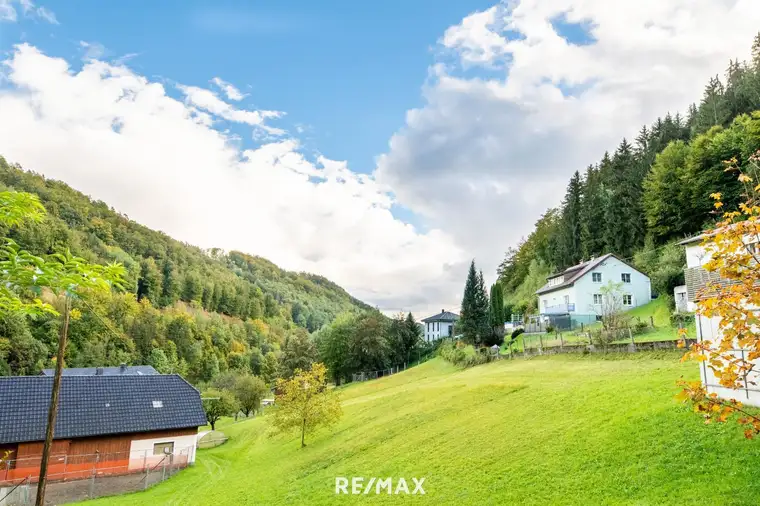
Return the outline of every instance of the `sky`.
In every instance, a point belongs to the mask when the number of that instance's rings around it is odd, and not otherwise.
[[[569,177],[663,114],[683,111],[700,97],[708,78],[724,71],[730,59],[745,59],[760,24],[760,2],[753,0],[563,0],[353,2],[342,0],[103,2],[92,0],[0,0],[0,153],[10,161],[68,184],[143,224],[195,245],[258,254],[287,269],[322,274],[386,313],[411,310],[418,317],[458,308],[469,263],[474,259],[490,284],[508,247],[517,245],[545,210],[560,203]]]

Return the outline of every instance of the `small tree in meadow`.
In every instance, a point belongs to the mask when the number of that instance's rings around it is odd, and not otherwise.
[[[249,375],[244,375],[237,378],[234,387],[234,392],[239,404],[241,410],[246,417],[260,410],[262,401],[269,391],[262,379],[258,377]]]
[[[208,389],[202,393],[201,397],[208,422],[211,426],[211,430],[215,430],[215,425],[218,420],[225,416],[232,416],[238,411],[239,407],[237,400],[232,393],[226,390]]]
[[[337,422],[342,415],[342,411],[337,393],[327,382],[325,365],[321,363],[314,363],[308,371],[297,370],[291,379],[278,379],[276,389],[277,393],[275,403],[276,407],[272,421],[273,427],[278,434],[296,430],[300,431],[301,437],[301,448],[306,447],[305,438],[307,434],[311,434],[320,428],[329,426]]]

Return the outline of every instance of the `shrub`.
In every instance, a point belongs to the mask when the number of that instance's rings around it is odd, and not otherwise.
[[[439,355],[445,360],[457,366],[466,367],[470,367],[484,363],[489,360],[487,354],[480,353],[472,345],[465,345],[460,342],[455,343],[451,342],[446,342],[439,347]]]
[[[634,324],[633,329],[634,334],[640,334],[645,332],[648,327],[647,323],[639,320]]]
[[[515,328],[510,336],[514,339],[516,338],[523,333],[524,333],[524,329],[522,328]]]
[[[553,326],[550,324],[546,326],[546,333],[550,334],[554,332],[555,330],[554,326]]]
[[[695,318],[694,314],[690,313],[672,313],[670,316],[670,322],[673,327],[678,327],[680,323],[684,327],[685,327],[691,324],[695,323]]]

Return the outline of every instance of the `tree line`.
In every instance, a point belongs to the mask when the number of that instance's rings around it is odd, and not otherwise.
[[[648,126],[643,126],[634,140],[623,139],[613,153],[604,153],[600,161],[572,174],[561,206],[547,210],[536,223],[534,230],[515,247],[508,249],[498,271],[499,283],[504,289],[506,312],[531,313],[538,310],[535,291],[544,284],[548,274],[611,252],[651,276],[654,292],[671,297],[674,286],[683,283],[684,252],[675,243],[684,237],[698,233],[718,219],[709,194],[720,192],[727,207],[733,208],[741,202],[743,191],[734,174],[725,171],[725,161],[734,160],[740,169],[746,167],[750,158],[760,147],[760,80],[760,33],[752,44],[752,60],[747,62],[731,61],[723,79],[715,76],[707,83],[701,102],[690,106],[686,115],[668,113]]]
[[[202,250],[142,226],[99,201],[95,201],[62,183],[11,165],[0,156],[0,190],[16,195],[36,195],[45,219],[23,220],[0,224],[0,236],[35,255],[47,255],[67,250],[93,265],[119,263],[125,268],[120,290],[96,293],[91,297],[72,300],[73,317],[70,322],[70,342],[66,352],[66,362],[69,367],[111,366],[123,363],[153,365],[159,372],[178,372],[195,383],[206,382],[229,370],[259,376],[269,385],[288,367],[282,355],[291,340],[300,341],[334,319],[338,314],[367,311],[372,308],[347,294],[343,289],[321,276],[284,271],[265,259],[234,251],[227,253],[218,249]],[[61,321],[49,314],[40,314],[33,320],[16,311],[0,311],[0,374],[34,374],[53,365]],[[42,300],[58,304],[55,294],[41,293]]]

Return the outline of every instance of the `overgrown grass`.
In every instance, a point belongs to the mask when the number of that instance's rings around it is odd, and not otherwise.
[[[560,356],[500,361],[467,369],[457,368],[438,358],[400,374],[341,388],[345,416],[338,425],[307,440],[308,446],[300,450],[297,435],[267,438],[267,416],[235,424],[220,424],[231,440],[221,447],[199,451],[197,465],[147,492],[95,501],[93,505],[119,506],[153,504],[181,505],[402,504],[460,505],[503,504],[538,505],[659,505],[755,505],[760,494],[760,481],[757,476],[760,442],[745,440],[737,425],[706,425],[691,410],[673,400],[678,377],[697,378],[697,365],[679,363],[677,353],[642,353],[602,356]],[[335,477],[425,477],[425,496],[334,496]]]

